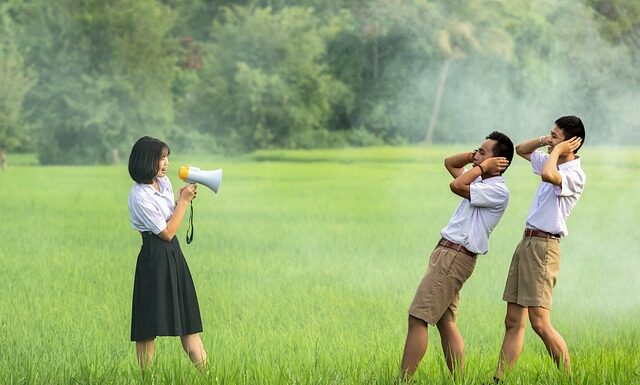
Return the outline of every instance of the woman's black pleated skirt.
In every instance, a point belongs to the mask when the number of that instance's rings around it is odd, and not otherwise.
[[[196,292],[191,275],[176,236],[169,242],[162,240],[150,232],[146,232],[142,234],[143,243],[137,260],[133,293],[131,336],[131,341],[141,341],[148,340],[157,336],[182,336],[202,332],[202,325]]]

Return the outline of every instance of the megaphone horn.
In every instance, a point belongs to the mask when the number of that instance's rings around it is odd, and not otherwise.
[[[209,171],[203,170],[193,166],[187,165],[185,166],[181,166],[179,170],[179,178],[188,183],[197,183],[202,184],[208,187],[216,193],[217,193],[221,182],[222,176],[222,169],[217,169]]]

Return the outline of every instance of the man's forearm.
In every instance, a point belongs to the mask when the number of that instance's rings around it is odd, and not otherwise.
[[[467,199],[470,199],[470,186],[472,182],[483,174],[482,167],[478,166],[472,168],[468,171],[460,175],[453,180],[450,184],[450,188],[453,193]]]
[[[446,158],[445,157],[444,164],[449,173],[455,178],[462,174],[466,165],[473,162],[474,152],[466,152],[464,153],[456,154]]]
[[[449,167],[460,168],[464,167],[468,164],[473,162],[473,158],[474,152],[465,152],[457,154],[445,158],[445,166]]]
[[[543,181],[557,185],[561,185],[562,178],[558,170],[557,164],[559,159],[560,153],[554,149],[549,156],[545,164],[541,173],[541,177]]]
[[[527,155],[532,153],[539,148],[546,145],[545,140],[543,135],[541,137],[533,139],[528,140],[517,145],[515,149],[518,155]]]
[[[461,186],[470,186],[477,178],[483,174],[481,165],[480,167],[474,167],[469,170],[452,181],[451,184]]]

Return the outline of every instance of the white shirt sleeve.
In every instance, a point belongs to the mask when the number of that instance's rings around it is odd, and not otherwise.
[[[542,171],[547,160],[549,156],[549,155],[537,150],[531,154],[530,160],[531,158],[531,163],[534,174],[539,175],[541,175]]]
[[[491,183],[493,184],[485,183],[472,183],[470,186],[470,204],[475,207],[499,208],[503,207],[508,198],[508,191],[500,186],[502,185]]]
[[[144,227],[150,229],[154,234],[158,234],[167,227],[167,223],[159,209],[152,200],[144,199],[139,195],[135,197],[130,208],[132,216],[136,218],[136,220],[142,223]]]
[[[574,170],[567,170],[567,171],[560,169],[559,172],[561,176],[562,181],[560,186],[554,186],[554,192],[556,196],[572,196],[576,194],[581,194],[584,188],[585,177],[579,173]]]

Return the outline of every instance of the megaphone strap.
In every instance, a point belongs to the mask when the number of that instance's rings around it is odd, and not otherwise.
[[[193,239],[193,229],[194,231],[193,224],[193,202],[190,202],[190,208],[189,223],[186,236],[186,240],[187,244],[191,243]]]

